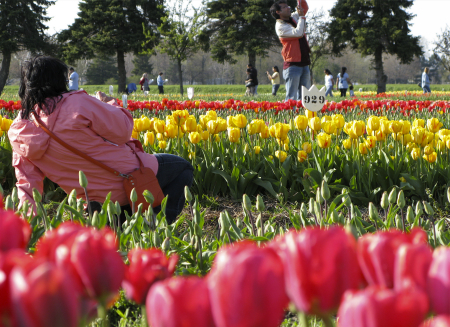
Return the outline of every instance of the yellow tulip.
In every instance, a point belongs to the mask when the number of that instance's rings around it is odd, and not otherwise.
[[[417,146],[414,142],[410,142],[406,145],[406,149],[410,152],[415,148],[417,148]]]
[[[380,127],[380,118],[376,116],[370,116],[368,119],[367,124],[367,128],[371,130],[372,131],[377,131]]]
[[[164,141],[159,141],[158,146],[160,149],[165,149],[167,144],[166,145],[166,141],[162,140]]]
[[[333,121],[329,120],[331,121],[322,122],[322,129],[328,134],[334,134],[337,128]]]
[[[200,142],[201,140],[201,135],[197,132],[191,132],[188,137],[189,137],[190,142],[194,144],[196,144]]]
[[[237,114],[233,119],[234,124],[239,128],[244,128],[247,124],[247,120],[246,116],[242,114]]]
[[[148,117],[144,116],[145,117],[141,117],[142,125],[142,130],[145,131],[149,130],[150,128],[150,119]]]
[[[443,129],[439,130],[438,134],[440,139],[445,142],[445,138],[449,136],[450,136],[450,130],[446,129]]]
[[[178,127],[174,125],[171,124],[166,126],[166,131],[164,132],[164,136],[169,138],[173,138],[177,137],[178,133]]]
[[[391,121],[389,125],[389,129],[391,132],[396,134],[403,130],[403,124],[399,121]]]
[[[240,139],[240,129],[236,127],[230,127],[232,128],[228,128],[228,135],[230,142],[237,143],[239,143]]]
[[[206,115],[211,119],[209,120],[215,120],[217,119],[217,115],[216,111],[212,110],[209,110]]]
[[[350,139],[346,139],[342,141],[342,143],[345,149],[349,150],[352,146],[352,140]]]
[[[218,132],[221,132],[226,131],[228,126],[227,125],[227,121],[224,119],[220,117],[218,117],[216,121],[217,121],[218,125]]]
[[[281,123],[277,123],[273,126],[275,126],[274,133],[276,138],[281,140],[285,140],[290,129],[290,128],[288,124]]]
[[[358,136],[358,137],[363,135],[365,131],[365,123],[362,121],[354,121],[351,129],[354,134]]]
[[[417,160],[420,156],[420,149],[418,148],[413,148],[411,152],[411,156],[413,160]]]
[[[390,121],[386,119],[380,119],[380,130],[384,133],[382,134],[387,135],[391,133],[390,126]]]
[[[422,127],[416,127],[412,129],[411,133],[413,141],[419,145],[421,145],[424,141],[425,140],[426,142],[427,137],[425,132],[427,131]]]
[[[202,140],[206,141],[207,140],[209,139],[210,133],[206,130],[201,132],[201,136]]]
[[[132,133],[131,137],[135,139],[138,139],[139,137],[139,135],[137,131],[133,130]],[[2,133],[3,135],[3,130]]]
[[[351,126],[352,128],[352,122],[348,122],[346,123],[345,123],[343,128],[344,132],[348,135],[350,134]]]
[[[153,132],[148,131],[144,136],[144,144],[145,146],[149,146],[149,145],[153,146],[155,140],[155,136]]]
[[[423,156],[423,160],[424,159],[430,163],[434,163],[437,159],[437,154],[436,152],[432,152],[432,153],[428,155],[424,154]]]
[[[322,124],[326,122],[332,121],[332,120],[331,116],[328,116],[326,115],[322,117],[321,122]]]
[[[260,150],[260,146],[254,146],[254,153],[258,155],[259,154],[261,149]]]
[[[298,152],[297,157],[299,162],[304,162],[307,158],[308,154],[305,151],[301,150],[299,151]]]
[[[319,117],[314,117],[309,120],[309,127],[314,131],[320,131],[322,129],[322,125]]]
[[[340,114],[335,114],[331,116],[334,123],[337,129],[342,129],[345,123],[345,121],[344,117]]]
[[[402,145],[404,145],[404,146],[410,143],[411,143],[412,139],[412,138],[411,134],[405,134],[401,139]]]
[[[287,157],[287,153],[284,151],[277,151],[276,150],[275,155],[279,160],[282,164],[285,161]]]
[[[206,125],[206,127],[209,133],[211,134],[215,134],[219,132],[219,124],[217,120],[210,120]]]
[[[163,134],[165,132],[166,126],[165,122],[163,120],[159,120],[159,119],[154,122],[154,127],[156,132],[159,133]]]
[[[425,127],[425,123],[424,119],[415,119],[413,122],[413,127],[420,127],[424,128]]]
[[[436,118],[432,118],[427,120],[427,128],[431,133],[435,133],[439,131],[439,129],[444,125]]]
[[[300,116],[296,116],[294,121],[295,125],[298,130],[305,130],[308,125],[308,119],[307,117],[303,115],[298,115]]]
[[[191,151],[190,150],[188,157],[189,155],[189,159],[193,160],[196,156],[195,152]]]
[[[366,137],[365,143],[368,149],[371,149],[375,147],[377,140],[376,141],[376,136],[367,136],[367,139]]]
[[[433,147],[434,146],[428,145],[427,144],[424,148],[424,153],[425,155],[429,155],[433,152],[435,151]]]
[[[249,144],[246,143],[244,147],[245,154],[246,152],[247,154],[250,150],[250,148]]]
[[[211,120],[215,120],[216,119],[211,119],[210,116],[206,115],[200,115],[199,118],[199,122],[201,126],[203,129],[204,131],[207,127],[206,126],[209,121]]]
[[[197,131],[197,122],[194,116],[191,115],[186,119],[185,124],[185,131],[189,132],[193,132]]]
[[[309,142],[304,142],[302,145],[302,150],[306,152],[307,154],[311,153],[312,149],[311,143]]]
[[[317,112],[313,112],[306,109],[305,110],[305,115],[308,119],[308,120],[314,117],[317,117]]]
[[[411,123],[409,121],[405,120],[406,121],[401,120],[401,121],[403,125],[403,130],[400,132],[403,134],[409,134],[411,129]]]
[[[319,133],[317,136],[317,140],[319,147],[323,148],[327,148],[330,147],[331,143],[331,137],[329,134],[323,133]]]
[[[359,143],[358,150],[359,148],[359,152],[363,155],[366,155],[368,153],[368,149],[365,143]]]
[[[441,152],[443,152],[444,151],[446,146],[445,142],[444,142],[440,140],[438,140],[436,146],[437,149]]]
[[[289,151],[289,145],[288,144],[284,144],[283,147],[283,148],[285,151]]]
[[[270,134],[269,132],[269,128],[265,125],[261,128],[260,137],[264,139],[265,139],[269,138]]]
[[[141,119],[134,119],[134,124],[133,129],[137,131],[135,132],[142,132],[144,130],[143,127],[143,123]],[[5,125],[6,119],[3,119],[2,122],[1,128],[2,130],[6,130],[5,127],[6,127]]]

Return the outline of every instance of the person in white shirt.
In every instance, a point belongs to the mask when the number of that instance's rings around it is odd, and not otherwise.
[[[79,75],[75,72],[73,67],[70,67],[69,72],[69,76],[68,87],[69,91],[76,90],[78,90],[78,87]]]
[[[159,90],[159,94],[164,94],[164,89],[163,87],[164,81],[162,77],[163,73],[161,72],[160,72],[157,78],[157,85]]]
[[[336,85],[336,89],[339,89],[341,93],[341,97],[345,97],[346,95],[347,90],[350,84],[351,86],[352,84],[350,80],[347,72],[347,68],[342,66],[341,71],[337,76]]]
[[[333,95],[332,91],[334,83],[333,76],[330,71],[329,69],[325,69],[324,74],[325,72],[325,82],[326,92],[325,96],[330,95],[332,98],[333,96]]]

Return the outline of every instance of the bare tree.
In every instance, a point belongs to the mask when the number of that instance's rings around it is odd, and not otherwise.
[[[450,28],[447,26],[446,28],[439,37],[439,39],[434,43],[435,49],[434,47],[434,52],[439,55],[442,66],[448,71],[450,71]]]

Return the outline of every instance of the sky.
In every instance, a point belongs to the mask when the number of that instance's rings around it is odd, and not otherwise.
[[[433,47],[433,42],[437,41],[437,36],[441,34],[446,27],[450,25],[448,22],[448,14],[450,7],[450,0],[415,0],[413,5],[409,10],[409,12],[416,15],[411,22],[410,30],[413,36],[418,36],[422,37],[422,43],[429,56],[429,52]],[[48,23],[49,28],[47,32],[53,34],[65,29],[74,22],[78,12],[78,3],[82,0],[57,0],[55,4],[49,7],[47,15],[52,18]],[[329,11],[337,1],[335,0],[308,0],[309,10],[318,10],[322,8],[325,11]],[[192,0],[193,6],[200,6],[202,0]]]

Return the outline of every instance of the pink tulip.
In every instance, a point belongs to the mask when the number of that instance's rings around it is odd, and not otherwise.
[[[278,246],[285,270],[286,291],[290,299],[298,309],[309,314],[314,314],[323,316],[333,313],[338,307],[342,296],[346,290],[359,288],[361,281],[361,274],[358,266],[356,252],[356,242],[353,236],[340,227],[333,227],[329,229],[308,228],[298,232],[293,231],[286,234],[283,243]]]
[[[414,229],[410,234],[405,234],[398,230],[392,230],[385,232],[378,232],[374,234],[367,234],[361,237],[358,241],[358,261],[365,278],[369,285],[379,285],[390,288],[394,288],[394,272],[395,258],[397,251],[402,244],[421,244],[426,242],[426,233],[418,229]]]
[[[428,272],[428,293],[431,304],[431,309],[437,314],[450,314],[450,248],[446,247],[440,247],[434,250],[432,262]]]
[[[421,327],[450,327],[450,316],[448,315],[440,315],[426,321],[419,326]]]
[[[127,297],[139,304],[144,304],[148,292],[150,288],[155,282],[171,277],[175,270],[178,260],[178,256],[174,255],[169,258],[159,249],[154,248],[145,250],[141,249],[133,249],[128,254],[128,258],[130,263],[125,272],[125,278],[122,283],[122,286],[125,291]]]
[[[20,249],[25,250],[28,244],[30,238],[31,232],[30,226],[27,222],[17,215],[12,211],[0,209],[0,251],[7,251],[11,249]]]
[[[149,291],[146,301],[146,309],[148,322],[151,327],[214,327],[214,322],[212,316],[208,289],[205,280],[198,277],[178,277],[171,278],[155,283]]]
[[[283,319],[284,310],[289,302],[285,292],[285,286],[282,262],[274,250],[270,248],[259,248],[255,243],[247,241],[228,246],[220,249],[217,254],[211,271],[207,278],[213,317],[217,327],[271,327],[279,326]]]
[[[397,291],[411,287],[419,287],[421,290],[426,292],[427,286],[427,277],[429,268],[432,261],[432,249],[426,244],[404,244],[399,247],[395,258],[394,273],[394,287]]]
[[[89,296],[94,299],[105,305],[117,295],[124,277],[125,270],[125,266],[119,253],[115,238],[115,234],[110,230],[105,228],[101,230],[89,229],[78,234],[73,243],[70,256],[71,262],[79,276]]]
[[[425,293],[417,289],[405,290],[398,292],[377,286],[372,286],[360,291],[349,291],[345,293],[338,312],[338,317],[339,327],[417,327],[424,319],[428,310],[428,300]]]
[[[13,249],[5,253],[0,253],[0,320],[0,326],[8,325],[12,325],[12,309],[10,293],[10,275],[11,271],[14,267],[26,265],[34,260],[22,250],[17,249]]]
[[[13,308],[13,313],[18,327],[78,327],[78,294],[72,286],[72,281],[63,269],[56,267],[54,264],[46,262],[40,263],[33,262],[23,267],[15,267],[11,272],[10,278],[11,296]]]

